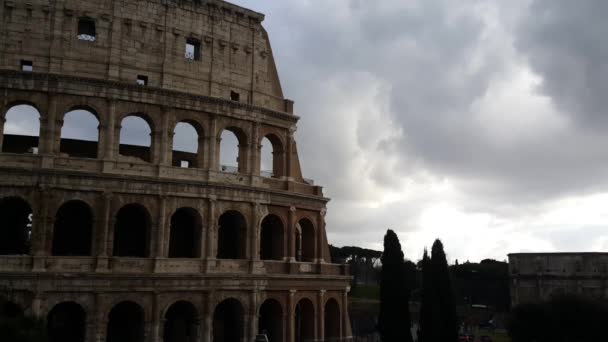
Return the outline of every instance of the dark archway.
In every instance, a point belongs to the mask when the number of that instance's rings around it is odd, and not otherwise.
[[[10,108],[6,113],[3,133],[2,152],[30,154],[38,154],[40,127],[40,113],[36,108],[28,104],[18,104]]]
[[[240,302],[235,299],[231,298],[225,300],[215,307],[213,319],[213,342],[242,342],[244,335],[244,309]]]
[[[310,342],[314,341],[315,337],[315,324],[314,326],[315,318],[314,305],[309,299],[305,298],[300,300],[296,306],[295,311],[294,320],[295,318],[295,342]]]
[[[73,302],[65,302],[54,306],[47,316],[47,324],[48,342],[85,342],[86,326],[86,313],[82,307],[78,304]]]
[[[148,257],[148,241],[150,221],[150,216],[147,210],[142,206],[138,204],[130,204],[121,208],[117,213],[114,231],[113,255],[121,257]]]
[[[331,298],[326,302],[325,306],[324,319],[324,323],[325,328],[324,330],[325,336],[325,341],[340,341],[340,312],[339,305],[335,299]]]
[[[260,258],[263,260],[281,260],[284,255],[284,229],[282,221],[278,216],[271,214],[264,218],[261,224],[260,245]]]
[[[63,120],[63,125],[61,129],[60,152],[69,155],[70,157],[91,158],[97,158],[99,130],[99,121],[96,115],[91,111],[84,109],[76,109],[65,114]]]
[[[144,311],[141,306],[133,302],[126,301],[120,303],[113,307],[109,314],[107,330],[107,342],[144,342]]]
[[[199,337],[199,323],[198,312],[192,303],[184,301],[180,301],[173,304],[167,311],[165,315],[165,320],[163,336],[163,342],[197,342]]]
[[[229,211],[220,216],[219,221],[218,242],[217,259],[242,259],[246,258],[246,236],[247,232],[245,219],[242,214],[236,211]]]
[[[0,200],[0,219],[2,223],[0,226],[0,255],[18,255],[29,254],[30,250],[33,214],[32,210],[28,203],[21,199],[16,197],[9,197]]]
[[[13,319],[20,318],[24,316],[24,313],[21,307],[17,304],[13,302],[9,301],[6,300],[1,297],[0,298],[0,318],[7,319]]]
[[[180,122],[175,126],[172,147],[172,166],[176,167],[191,168],[198,168],[202,165],[198,165],[200,158],[199,154],[202,153],[201,135],[200,134],[201,128],[197,129],[198,125],[197,123],[183,121],[185,122]]]
[[[152,133],[152,126],[149,119],[141,113],[124,117],[121,124],[119,147],[119,154],[122,156],[134,157],[147,162],[151,162]]]
[[[296,247],[297,250],[296,257],[298,261],[312,262],[315,258],[315,228],[311,221],[305,218],[299,221],[298,223],[300,238],[300,243]]]
[[[58,209],[55,219],[53,234],[52,255],[59,256],[86,256],[91,255],[92,234],[93,226],[93,216],[92,211],[88,204],[82,201],[73,200],[65,203]]]
[[[201,229],[202,219],[196,210],[191,208],[180,208],[172,215],[171,220],[168,258],[196,258],[200,257],[200,251]]]
[[[267,299],[260,308],[258,326],[258,334],[265,334],[268,336],[269,342],[278,342],[283,341],[283,311],[280,303],[273,299]]]

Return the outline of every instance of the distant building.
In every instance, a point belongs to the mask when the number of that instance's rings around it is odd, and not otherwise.
[[[509,261],[510,286],[512,305],[549,299],[551,296],[563,294],[575,294],[596,299],[608,299],[608,253],[515,253],[508,255]]]

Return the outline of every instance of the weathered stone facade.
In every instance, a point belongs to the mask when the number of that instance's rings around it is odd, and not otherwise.
[[[552,295],[575,294],[596,299],[608,299],[608,253],[517,253],[508,255],[511,283],[511,297],[512,305],[531,302],[535,302],[549,299]]]
[[[255,335],[265,329],[274,341],[342,341],[351,339],[347,305],[349,278],[346,266],[331,264],[325,229],[325,199],[321,188],[302,178],[294,135],[298,118],[293,113],[293,103],[283,97],[268,37],[261,24],[264,15],[218,0],[3,0],[0,10],[0,107],[0,293],[26,313],[47,319],[53,341],[251,341]],[[61,139],[65,114],[75,110],[86,110],[99,120],[97,142]],[[38,137],[5,134],[8,111],[23,104],[34,108],[41,120]],[[128,116],[143,118],[150,127],[150,147],[121,144],[121,123]],[[238,140],[238,172],[222,172],[220,162],[220,136],[225,129],[234,133]],[[198,134],[198,153],[173,151],[174,129],[180,121],[192,125]],[[272,177],[261,176],[261,139],[269,138],[273,151]]]

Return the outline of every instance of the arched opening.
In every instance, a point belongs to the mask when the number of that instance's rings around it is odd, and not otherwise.
[[[199,159],[198,153],[200,153],[201,149],[199,145],[199,135],[193,124],[186,122],[179,122],[175,127],[173,139],[172,158],[172,164],[174,167],[193,168],[201,167],[198,165]]]
[[[335,299],[332,298],[327,301],[325,305],[324,322],[325,330],[324,328],[325,336],[325,341],[340,341],[340,312],[339,305]]]
[[[217,259],[242,259],[246,258],[246,221],[242,214],[236,211],[229,211],[220,216],[219,221],[218,242]]]
[[[310,342],[314,341],[315,328],[314,324],[315,320],[314,311],[314,305],[309,299],[305,298],[300,300],[296,306],[295,311],[294,320],[295,318],[295,342]]]
[[[133,302],[126,301],[120,303],[113,307],[109,314],[107,330],[107,342],[144,342],[144,311],[141,306]]]
[[[151,159],[152,131],[149,123],[141,117],[132,115],[124,118],[121,123],[119,153],[121,156],[132,157],[139,159],[150,163]]]
[[[284,153],[283,146],[280,139],[276,136],[271,134],[264,137],[261,142],[260,172],[261,176],[279,178],[284,175]]]
[[[275,342],[284,341],[283,334],[283,315],[282,308],[279,302],[273,299],[269,299],[264,302],[260,308],[258,326],[258,334],[266,334],[270,342]]]
[[[231,127],[226,129],[222,132],[219,151],[220,171],[234,173],[245,173],[246,171],[247,144],[246,136],[242,130],[238,128]]]
[[[99,130],[99,122],[95,114],[87,110],[81,109],[76,109],[65,114],[61,130],[60,153],[64,153],[71,157],[90,158],[97,158]]]
[[[29,254],[31,245],[31,240],[33,212],[28,203],[19,198],[13,197],[0,199],[0,218],[3,222],[0,226],[0,255],[18,255]]]
[[[5,319],[14,319],[19,318],[24,316],[24,313],[20,306],[10,301],[6,300],[1,297],[0,298],[0,318]]]
[[[2,152],[30,154],[38,154],[40,128],[40,114],[36,108],[30,105],[24,104],[12,106],[6,113],[3,133]]]
[[[148,211],[142,206],[138,204],[130,204],[121,208],[118,212],[116,217],[116,221],[114,229],[113,256],[124,257],[148,257],[148,238],[150,222],[150,217]]]
[[[201,217],[195,209],[189,208],[180,208],[171,217],[169,248],[168,258],[195,258],[200,257],[201,221],[202,223]]]
[[[72,302],[65,302],[54,306],[47,316],[47,332],[49,342],[85,342],[86,324],[86,314],[84,310],[79,304]]]
[[[93,226],[93,216],[91,208],[85,202],[75,200],[64,203],[57,212],[53,232],[52,255],[59,256],[86,256],[91,255],[92,234]]]
[[[244,335],[244,310],[240,302],[235,299],[231,298],[223,301],[215,308],[213,319],[213,342],[242,342]]]
[[[284,230],[282,220],[277,216],[272,214],[265,217],[261,224],[260,245],[260,258],[263,260],[281,260],[284,255],[283,247],[284,243]]]
[[[299,221],[297,226],[297,230],[296,234],[300,234],[300,242],[296,244],[296,257],[298,261],[310,262],[315,259],[315,228],[311,221],[305,218]]]
[[[167,311],[165,315],[165,321],[163,335],[163,342],[194,342],[198,341],[199,330],[198,313],[193,304],[184,301],[180,301],[173,304]]]

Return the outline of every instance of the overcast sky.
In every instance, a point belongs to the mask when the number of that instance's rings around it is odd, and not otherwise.
[[[265,27],[269,32],[285,95],[296,102],[296,112],[300,117],[297,139],[303,174],[325,187],[325,194],[332,199],[328,207],[327,226],[329,242],[337,246],[354,245],[380,249],[386,228],[397,230],[407,258],[418,261],[424,247],[441,237],[451,261],[477,261],[485,258],[506,259],[507,253],[533,251],[606,251],[608,247],[608,133],[608,43],[607,0],[534,0],[233,0],[233,2],[266,14]],[[65,124],[64,131],[72,139],[96,135],[97,123],[85,123],[86,116],[74,115],[80,119]],[[138,119],[123,123],[123,133],[136,139],[125,143],[149,144],[149,128],[133,125]],[[188,139],[189,126],[180,126],[176,135],[178,148],[192,150],[196,137]],[[38,131],[36,118],[31,128],[19,121],[7,122],[7,129],[15,132]],[[235,139],[225,136],[222,143],[236,144]],[[233,163],[222,154],[222,165]],[[270,168],[266,157],[264,169]]]
[[[605,251],[608,247],[608,109],[608,23],[604,17],[608,10],[608,1],[534,0],[381,0],[234,0],[233,2],[266,14],[264,25],[269,32],[284,91],[296,104],[296,113],[301,116],[297,138],[303,173],[325,187],[325,194],[332,198],[327,215],[328,238],[332,244],[365,246],[380,249],[385,228],[397,230],[407,258],[419,260],[424,247],[441,237],[451,260],[506,259],[506,253],[530,251]]]

